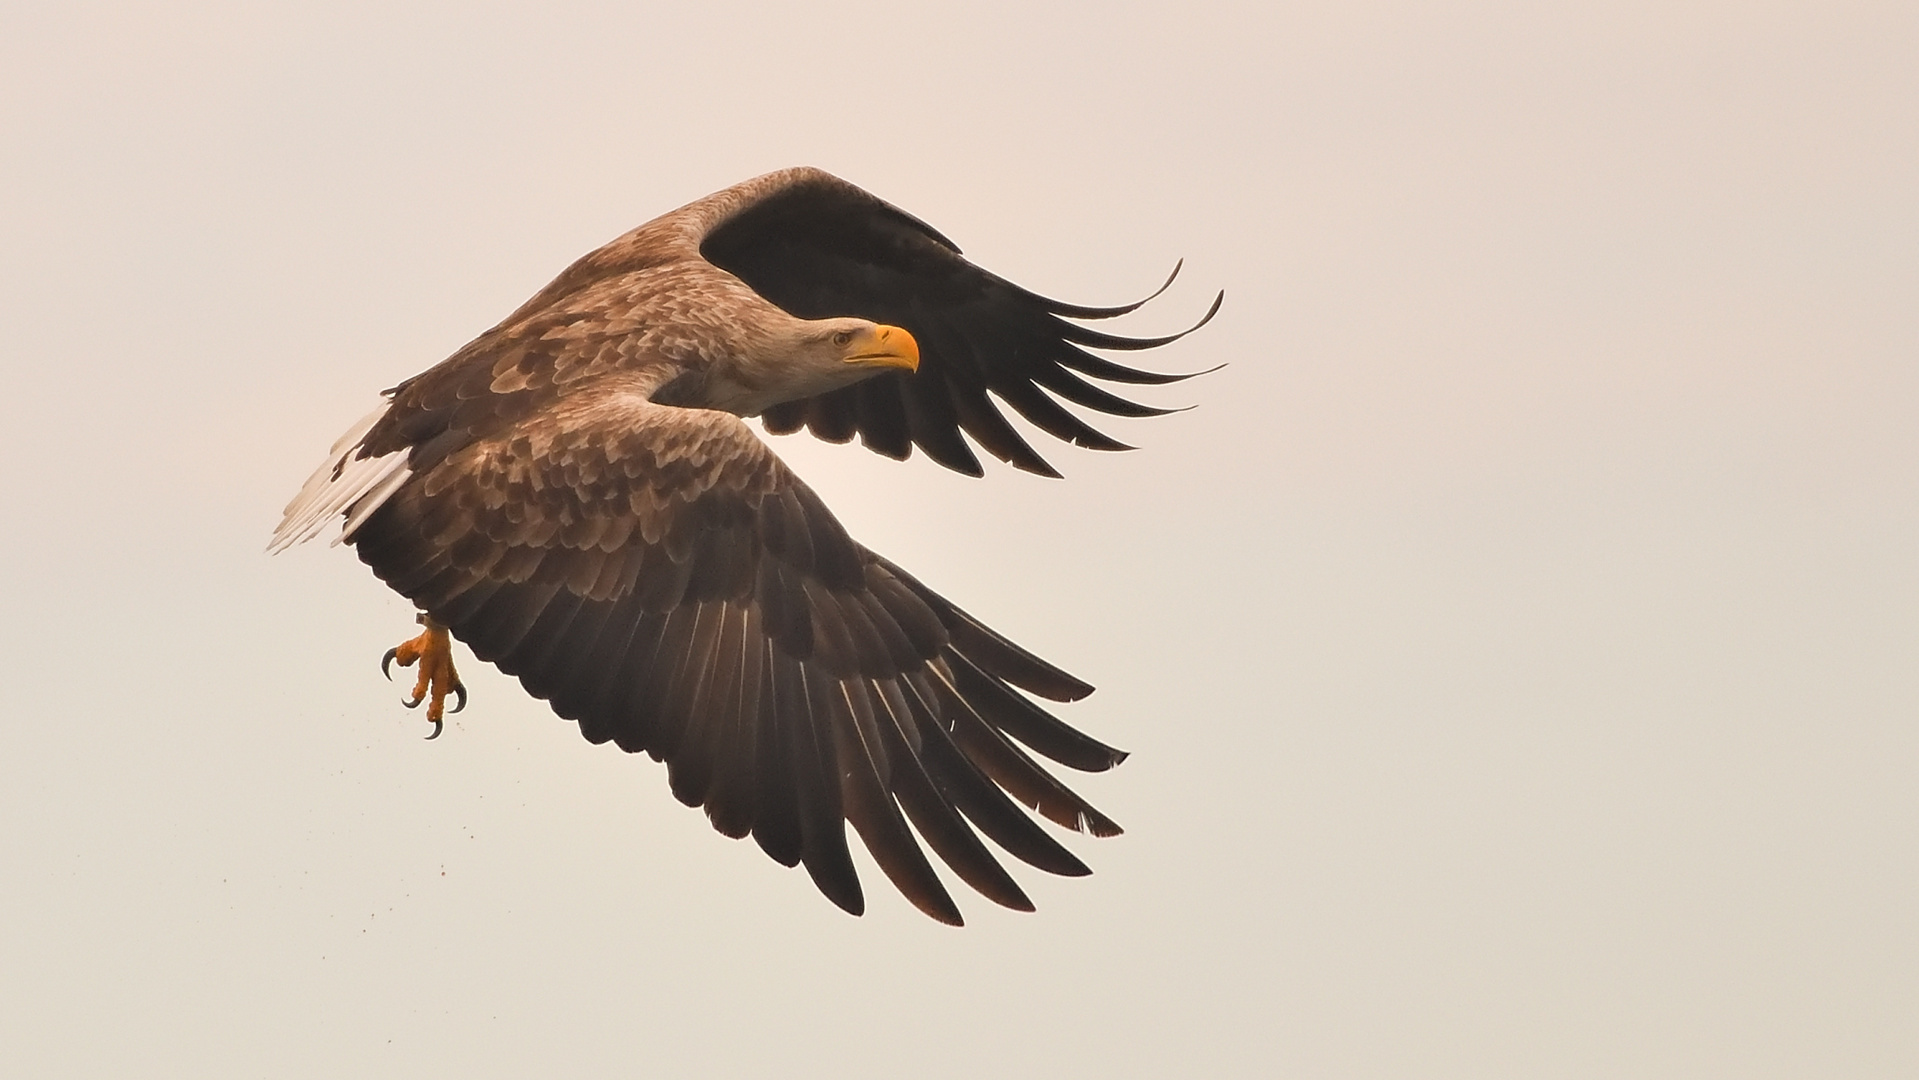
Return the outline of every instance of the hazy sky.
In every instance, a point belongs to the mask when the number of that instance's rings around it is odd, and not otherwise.
[[[9,522],[0,543],[0,1072],[24,1076],[1808,1077],[1909,1075],[1919,1070],[1919,13],[1912,4],[1339,5],[1332,15],[1277,5],[970,4],[927,15],[905,5],[13,4],[0,17],[0,483]],[[750,175],[797,163],[823,166],[928,219],[994,272],[1077,303],[1134,299],[1184,256],[1183,280],[1122,330],[1173,330],[1227,290],[1219,319],[1150,363],[1219,372],[1150,396],[1192,412],[1110,426],[1136,453],[1049,450],[1063,483],[995,467],[983,481],[792,437],[775,442],[860,539],[1101,691],[1061,715],[1135,757],[1076,786],[1129,829],[1121,839],[1068,841],[1096,872],[1078,881],[1015,869],[1040,911],[1011,914],[960,888],[964,931],[919,916],[863,860],[871,910],[857,921],[669,795],[660,766],[590,744],[508,680],[468,660],[472,704],[435,743],[376,666],[411,614],[342,548],[261,554],[282,504],[374,393],[437,361],[515,307],[575,257],[639,222]]]

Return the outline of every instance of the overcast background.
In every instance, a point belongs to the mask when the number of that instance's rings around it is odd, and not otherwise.
[[[1919,1062],[1919,13],[1911,4],[1288,5],[1128,4],[811,5],[13,3],[0,16],[0,611],[0,1071],[19,1076],[1823,1077],[1912,1075]],[[1180,283],[1122,329],[1175,330],[1228,292],[1214,324],[1146,361],[1164,370],[1225,369],[1149,396],[1192,412],[1109,425],[1136,453],[1045,449],[1068,479],[1048,482],[995,464],[981,481],[792,436],[776,443],[858,537],[1101,691],[1062,715],[1135,757],[1076,785],[1130,830],[1118,840],[1070,839],[1093,878],[1019,874],[1040,911],[1010,914],[956,886],[971,925],[955,932],[916,914],[864,860],[870,912],[857,921],[669,796],[660,766],[598,746],[469,657],[472,704],[436,743],[376,669],[411,614],[342,548],[261,554],[283,503],[375,393],[451,353],[585,252],[637,223],[748,176],[796,163],[824,166],[935,223],[980,263],[1036,290],[1086,304],[1135,299],[1185,257]]]

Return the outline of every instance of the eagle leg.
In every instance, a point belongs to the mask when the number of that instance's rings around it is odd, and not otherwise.
[[[467,701],[467,693],[454,667],[448,630],[422,612],[416,619],[425,629],[417,636],[387,651],[381,661],[382,672],[391,680],[390,665],[395,662],[404,668],[419,663],[420,671],[410,698],[402,700],[407,708],[417,708],[424,700],[428,706],[427,717],[435,729],[426,739],[436,739],[442,732],[446,698],[450,692],[456,699],[452,712],[463,711]]]

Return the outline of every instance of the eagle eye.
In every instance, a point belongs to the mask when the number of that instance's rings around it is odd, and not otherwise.
[[[854,335],[853,331],[842,330],[833,335],[832,340],[835,346],[844,347],[853,339]]]

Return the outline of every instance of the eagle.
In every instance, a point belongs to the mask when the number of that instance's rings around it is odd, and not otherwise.
[[[1078,701],[1094,687],[1025,650],[850,536],[824,504],[743,421],[756,416],[775,435],[801,430],[904,460],[915,450],[967,476],[983,473],[972,443],[1023,471],[1059,477],[998,408],[995,397],[1046,434],[1087,448],[1126,449],[1059,403],[1131,418],[1165,413],[1089,383],[1166,384],[1191,376],[1140,371],[1086,351],[1163,347],[1211,320],[1224,293],[1188,331],[1161,337],[1119,337],[1081,324],[1124,315],[1160,294],[1115,308],[1068,305],[1025,290],[976,266],[929,224],[822,170],[794,167],[742,182],[646,223],[579,259],[512,314],[437,365],[385,391],[377,408],[345,433],[287,508],[268,549],[277,552],[340,524],[339,536],[382,581],[416,605],[422,631],[381,660],[421,668],[408,705],[425,703],[437,737],[448,696],[465,705],[449,637],[520,682],[589,740],[665,762],[671,792],[730,838],[749,836],[783,866],[801,865],[829,901],[857,916],[866,903],[848,846],[848,823],[898,890],[925,915],[958,926],[963,917],[920,843],[977,892],[1014,910],[1034,906],[981,837],[1036,869],[1077,877],[1091,871],[1031,816],[1101,837],[1121,828],[1053,776],[1034,755],[1082,772],[1108,770],[1127,756],[1054,717],[1034,700]]]

